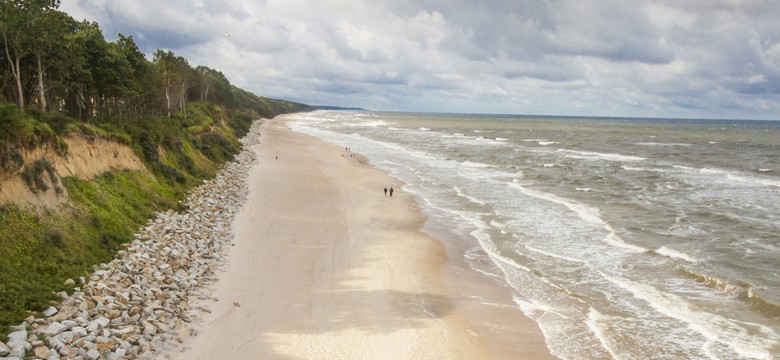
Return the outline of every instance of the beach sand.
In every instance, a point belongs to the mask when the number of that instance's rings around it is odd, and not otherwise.
[[[438,240],[420,231],[424,221],[412,196],[399,191],[401,183],[369,165],[358,153],[351,156],[342,148],[290,130],[285,123],[291,117],[282,116],[263,124],[261,144],[252,146],[260,162],[250,171],[248,200],[234,222],[235,240],[217,281],[210,289],[212,299],[198,302],[198,306],[207,306],[211,312],[201,312],[198,335],[184,341],[182,353],[171,357],[182,359],[544,359],[551,358],[536,324],[510,305],[511,297],[506,289],[488,284],[466,283],[453,287],[453,283],[464,280],[448,258],[450,251]],[[463,290],[475,286],[492,302],[507,305],[484,307],[485,298],[477,300],[460,295]],[[383,187],[396,189],[393,197],[383,195]]]

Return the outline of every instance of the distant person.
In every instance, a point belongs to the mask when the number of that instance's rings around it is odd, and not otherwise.
[[[393,193],[394,191],[392,187],[389,189],[389,194],[391,198],[393,195]]]
[[[384,190],[384,195],[387,196],[388,189],[385,187]]]

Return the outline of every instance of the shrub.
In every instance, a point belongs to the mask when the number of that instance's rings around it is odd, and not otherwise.
[[[186,179],[182,173],[175,168],[167,165],[163,163],[158,163],[158,167],[161,173],[164,177],[170,181],[174,181],[183,185],[186,181]]]
[[[57,230],[54,230],[47,233],[43,241],[43,245],[48,247],[57,248],[61,247],[63,244],[63,236],[61,232]]]
[[[50,182],[54,185],[56,190],[58,188],[56,171],[50,161],[45,158],[37,159],[31,166],[25,168],[21,175],[28,187],[33,193],[38,193],[38,191],[48,191],[49,187],[44,180],[43,176],[45,171],[48,174]],[[61,188],[56,193],[61,193]]]
[[[55,133],[60,134],[66,134],[68,129],[71,128],[68,126],[76,121],[66,115],[59,112],[51,112],[42,117],[43,121],[48,124]]]
[[[0,141],[0,170],[4,170],[9,173],[13,173],[19,170],[23,166],[25,162],[23,156],[16,147],[5,148]]]
[[[229,126],[233,129],[237,137],[242,137],[247,134],[250,128],[253,121],[254,117],[244,112],[240,112],[233,115],[228,121]]]
[[[139,135],[138,140],[144,157],[147,162],[154,163],[159,161],[159,154],[156,143],[150,133],[146,131],[142,131]]]
[[[196,139],[195,144],[197,149],[211,160],[215,162],[224,162],[232,159],[232,156],[240,151],[238,145],[233,144],[220,134],[215,132],[211,132],[202,135]]]
[[[0,141],[7,146],[12,146],[18,144],[27,145],[32,140],[34,127],[31,118],[17,109],[15,105],[11,104],[4,104],[0,106],[0,131]]]
[[[192,174],[196,171],[194,162],[191,157],[187,155],[188,154],[182,152],[180,157],[179,158],[179,165],[183,167],[187,170],[188,173]]]

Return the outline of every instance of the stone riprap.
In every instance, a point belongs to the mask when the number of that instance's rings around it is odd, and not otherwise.
[[[0,359],[22,359],[26,358],[47,359],[153,359],[172,344],[181,342],[196,331],[190,324],[199,312],[209,312],[208,308],[195,305],[197,296],[205,297],[203,287],[216,279],[215,271],[224,261],[225,250],[232,242],[232,223],[235,215],[246,201],[248,172],[256,161],[255,154],[246,147],[259,143],[261,122],[256,120],[247,136],[240,140],[246,148],[214,178],[189,192],[184,212],[178,213],[171,210],[159,214],[135,235],[135,239],[109,263],[97,265],[89,277],[65,281],[66,286],[80,284],[71,295],[61,291],[59,306],[54,306],[42,312],[42,317],[31,316],[14,328],[6,343],[0,341]]]

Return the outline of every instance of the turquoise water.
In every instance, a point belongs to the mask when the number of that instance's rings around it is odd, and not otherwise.
[[[516,307],[538,323],[553,354],[566,359],[729,359],[748,358],[771,359],[780,355],[780,122],[529,117],[322,111],[300,115],[290,127],[364,154],[371,163],[408,184],[401,190],[415,195],[430,221],[449,231],[448,239],[467,249],[463,259],[473,270],[512,286]]]

